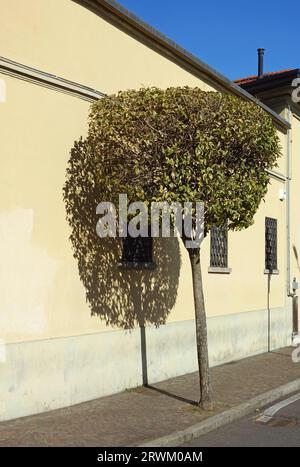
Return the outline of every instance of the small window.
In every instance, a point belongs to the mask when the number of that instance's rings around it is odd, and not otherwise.
[[[148,237],[140,237],[133,238],[129,236],[123,239],[122,261],[130,262],[135,263],[143,263],[152,262],[152,238]]]
[[[277,270],[277,219],[266,217],[265,220],[265,270],[270,273]]]
[[[221,268],[228,269],[228,232],[226,227],[212,227],[210,234],[210,268]]]
[[[122,256],[120,266],[126,268],[149,268],[151,269],[155,267],[155,263],[153,261],[153,241],[152,237],[143,237],[139,236],[135,238],[128,236],[123,238],[123,243]]]

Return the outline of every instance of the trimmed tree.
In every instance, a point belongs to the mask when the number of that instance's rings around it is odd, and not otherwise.
[[[249,227],[261,201],[266,194],[269,181],[267,170],[273,168],[280,153],[279,141],[271,117],[256,104],[216,92],[204,92],[197,88],[184,87],[167,89],[147,88],[126,91],[101,99],[92,105],[89,120],[88,136],[76,142],[71,154],[64,191],[68,219],[72,227],[77,226],[90,197],[97,193],[99,201],[109,201],[118,204],[119,193],[127,193],[128,202],[143,201],[148,205],[155,201],[204,203],[205,235],[214,226],[237,230]],[[200,248],[188,249],[191,266],[194,296],[196,331],[200,384],[200,404],[203,409],[212,409],[212,398],[209,369],[206,319],[200,259]]]

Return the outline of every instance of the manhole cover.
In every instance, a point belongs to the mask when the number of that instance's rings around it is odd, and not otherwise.
[[[272,416],[274,417],[264,417],[264,420],[256,419],[256,423],[263,425],[265,425],[271,427],[290,427],[294,426],[298,424],[298,419],[296,418],[281,417],[277,416],[276,417]]]

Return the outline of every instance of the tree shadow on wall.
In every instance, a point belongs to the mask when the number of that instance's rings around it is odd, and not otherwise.
[[[178,238],[162,238],[154,239],[154,258],[156,265],[155,270],[132,269],[120,267],[120,261],[122,254],[122,239],[116,238],[108,238],[100,239],[95,235],[93,250],[81,248],[77,253],[80,277],[86,289],[86,298],[91,310],[91,314],[99,316],[108,325],[124,329],[132,329],[137,326],[153,325],[157,326],[165,324],[167,317],[174,305],[176,300],[180,267],[180,255]]]
[[[145,327],[149,325],[159,326],[165,324],[168,316],[176,301],[180,267],[180,258],[179,243],[177,238],[162,238],[154,239],[154,259],[157,267],[153,270],[140,270],[120,268],[119,264],[122,253],[122,240],[113,238],[101,239],[95,236],[93,248],[85,249],[82,244],[76,255],[78,259],[80,277],[86,289],[86,298],[91,310],[91,314],[96,316],[105,321],[107,325],[124,329],[132,329],[136,326],[140,326],[141,344],[142,378],[144,386],[148,384],[146,334]]]
[[[132,329],[139,326],[141,330],[143,381],[147,382],[145,331],[145,326],[150,325],[158,326],[166,323],[167,318],[176,301],[181,261],[178,238],[159,238],[153,239],[153,256],[157,267],[153,270],[140,270],[120,268],[119,264],[122,256],[122,238],[99,238],[96,232],[96,225],[99,218],[96,214],[96,207],[103,198],[97,179],[97,168],[91,163],[83,141],[78,141],[71,152],[63,194],[67,215],[67,219],[71,228],[71,240],[74,256],[77,260],[80,278],[86,290],[86,298],[92,314],[97,316],[109,326],[124,329]]]
[[[98,239],[93,257],[88,263],[84,262],[84,267],[79,267],[80,277],[85,286],[87,300],[90,306],[92,315],[97,315],[108,325],[124,329],[132,329],[138,325],[140,329],[142,373],[143,384],[148,385],[147,353],[146,338],[146,325],[153,325],[157,327],[166,323],[167,318],[176,301],[180,267],[180,255],[178,239],[174,238],[164,238],[154,239],[153,245],[156,268],[152,270],[141,270],[120,268],[119,264],[122,253],[122,240],[110,238]]]

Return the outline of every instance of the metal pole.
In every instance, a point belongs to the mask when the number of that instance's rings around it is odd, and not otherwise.
[[[296,295],[294,295],[292,300],[293,306],[293,335],[297,335],[298,333],[298,296]]]

